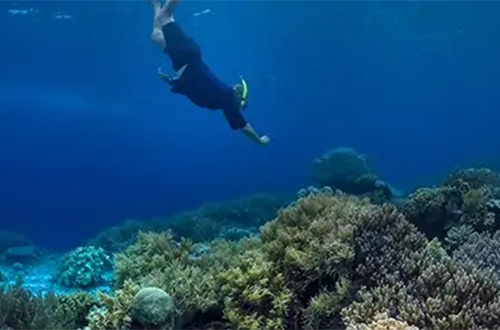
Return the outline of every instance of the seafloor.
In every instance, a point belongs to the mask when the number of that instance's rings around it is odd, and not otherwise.
[[[128,220],[118,226],[104,230],[85,245],[60,255],[36,247],[30,239],[12,232],[0,232],[0,329],[353,329],[499,329],[500,324],[500,174],[488,168],[466,168],[453,171],[433,188],[419,188],[407,194],[400,192],[374,173],[365,156],[350,148],[337,148],[312,161],[310,172],[314,185],[289,195],[259,194],[231,201],[205,204],[198,209],[161,219],[147,220]]]

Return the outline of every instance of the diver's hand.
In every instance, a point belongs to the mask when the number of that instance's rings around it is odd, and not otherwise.
[[[261,145],[269,145],[270,143],[270,139],[269,137],[265,135],[265,136],[260,137],[259,141]]]

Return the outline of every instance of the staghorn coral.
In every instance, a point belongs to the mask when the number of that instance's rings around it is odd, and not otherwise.
[[[102,248],[97,248],[93,246],[88,246],[84,247],[80,247],[65,255],[62,259],[59,266],[59,271],[57,275],[57,282],[67,287],[75,287],[84,288],[95,284],[101,281],[102,276],[106,270],[110,269],[112,263],[111,259]]]
[[[170,263],[176,261],[187,264],[192,250],[192,245],[190,241],[186,240],[177,245],[172,236],[169,232],[160,233],[148,232],[150,233],[140,232],[136,243],[132,245],[123,252],[115,256],[114,277],[115,284],[118,288],[128,279],[138,281],[154,271],[163,271],[169,267]]]
[[[339,328],[341,324],[339,316],[342,306],[346,306],[350,302],[351,296],[351,281],[345,278],[342,278],[337,282],[335,290],[322,292],[313,297],[304,312],[304,329],[324,329]]]
[[[58,296],[52,293],[44,295],[34,295],[23,288],[23,282],[20,279],[14,286],[9,288],[5,287],[0,287],[0,329],[75,329],[83,327],[86,325],[85,317],[90,309],[97,303],[89,294],[83,292],[79,292],[66,296]]]
[[[261,228],[261,234],[264,245],[264,250],[268,256],[269,260],[275,264],[279,272],[283,274],[293,291],[300,295],[308,291],[311,286],[318,286],[323,277],[330,278],[329,282],[335,282],[336,277],[349,274],[351,265],[355,256],[353,241],[353,230],[359,218],[370,212],[375,207],[366,200],[361,201],[356,197],[340,194],[333,197],[329,194],[318,193],[309,195],[300,199],[289,207],[280,211],[276,219],[270,222]]]
[[[91,330],[100,330],[123,329],[127,328],[132,324],[132,319],[130,315],[130,311],[134,297],[139,292],[140,287],[130,280],[126,280],[123,284],[121,288],[115,292],[113,296],[98,292],[99,306],[94,306],[90,311],[87,317],[88,321],[88,325]]]
[[[169,232],[159,233],[141,233],[138,237],[138,241],[123,253],[116,256],[115,263],[115,284],[119,289],[127,279],[140,287],[151,286],[161,288],[172,297],[175,307],[176,326],[181,327],[185,326],[192,321],[195,314],[201,319],[203,314],[221,314],[221,298],[219,294],[219,274],[237,261],[237,257],[243,249],[259,245],[258,241],[252,240],[245,240],[240,243],[235,243],[216,241],[209,245],[205,251],[197,251],[193,245],[187,240],[177,244]]]
[[[96,299],[86,292],[81,291],[65,296],[60,296],[57,306],[54,312],[55,319],[60,321],[62,329],[81,329],[87,325],[87,316],[92,308],[94,308],[97,304]]]
[[[224,315],[234,328],[239,329],[283,329],[287,328],[287,313],[292,302],[292,295],[289,289],[286,287],[283,275],[275,272],[274,268],[272,263],[266,260],[262,251],[255,250],[245,253],[238,262],[238,265],[222,273],[220,279],[222,286],[222,293],[224,296]]]
[[[45,297],[34,296],[29,292],[22,288],[22,282],[18,281],[14,287],[8,288],[4,287],[0,288],[0,329],[48,329],[50,328],[61,329],[61,326],[56,319],[53,318],[52,313],[57,307],[58,301],[57,297],[51,293]]]

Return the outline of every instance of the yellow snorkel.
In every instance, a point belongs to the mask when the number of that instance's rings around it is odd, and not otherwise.
[[[239,98],[240,106],[241,109],[245,109],[247,107],[248,97],[248,86],[245,80],[240,75],[240,78],[241,82],[233,87],[233,89],[237,94]]]

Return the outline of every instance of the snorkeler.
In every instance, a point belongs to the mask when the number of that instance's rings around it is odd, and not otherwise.
[[[226,119],[233,130],[241,130],[247,136],[261,145],[268,145],[270,141],[269,137],[259,135],[246,121],[241,112],[246,108],[247,104],[248,89],[245,81],[242,78],[241,83],[232,87],[220,81],[203,61],[199,45],[191,38],[184,33],[173,17],[173,10],[180,0],[167,0],[163,7],[158,0],[150,0],[154,10],[152,40],[170,57],[175,74],[173,78],[159,70],[159,77],[171,86],[171,91],[185,96],[198,106],[212,110],[222,110]]]

